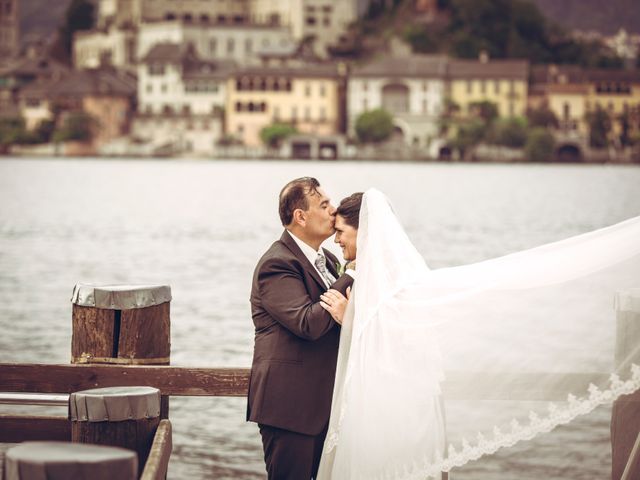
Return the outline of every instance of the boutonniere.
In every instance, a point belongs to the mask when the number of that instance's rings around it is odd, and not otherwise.
[[[340,262],[336,262],[336,266],[335,264],[336,270],[339,276],[343,275],[345,271],[345,265],[341,264]]]

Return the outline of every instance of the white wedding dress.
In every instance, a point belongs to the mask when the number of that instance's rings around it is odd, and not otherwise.
[[[622,359],[613,367],[616,322],[612,306],[617,293],[640,286],[640,216],[603,229],[533,249],[466,266],[430,270],[408,238],[385,195],[372,188],[363,195],[357,242],[357,277],[343,322],[330,422],[317,479],[322,480],[439,478],[440,473],[546,432],[640,387],[640,369]],[[480,399],[445,422],[444,408],[450,399]],[[536,401],[549,398],[558,399],[555,403]],[[611,373],[605,384],[601,372]]]

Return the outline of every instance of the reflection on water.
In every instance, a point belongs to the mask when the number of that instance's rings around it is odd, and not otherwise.
[[[631,167],[579,166],[276,162],[228,162],[7,159],[0,161],[0,329],[0,361],[62,363],[69,362],[71,329],[70,295],[75,283],[166,283],[172,286],[172,364],[199,366],[250,366],[253,334],[248,301],[251,274],[257,258],[281,233],[277,213],[277,195],[284,182],[302,175],[317,176],[336,204],[342,196],[374,186],[387,193],[414,243],[432,268],[467,263],[544,243],[603,226],[640,214],[640,169]],[[245,399],[233,398],[173,398],[171,408],[175,444],[169,478],[264,478],[258,428],[244,422]],[[580,422],[468,466],[455,475],[455,479],[605,478],[609,468],[608,409],[602,409]]]

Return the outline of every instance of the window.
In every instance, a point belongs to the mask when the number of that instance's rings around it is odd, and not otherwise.
[[[473,84],[471,80],[467,80],[467,82],[466,89],[468,94],[472,94]]]
[[[294,119],[294,122],[297,118],[297,108],[295,105],[293,108],[292,106],[291,117],[293,121]]]
[[[362,85],[362,87],[363,91],[367,91],[368,89],[368,84],[365,80]]]
[[[486,82],[485,80],[481,80],[480,85],[480,90],[481,94],[486,94]]]
[[[245,41],[245,51],[247,54],[251,54],[252,53],[252,49],[253,43],[251,38],[247,38]]]
[[[209,41],[209,50],[212,55],[215,55],[217,52],[217,39],[215,38],[211,38]]]
[[[495,94],[499,94],[500,92],[500,82],[497,80],[495,80],[494,83],[494,92]]]
[[[153,64],[149,64],[148,71],[150,75],[164,75],[165,73],[165,66],[164,64],[152,63]]]
[[[306,23],[308,26],[312,26],[316,25],[316,18],[311,16],[310,16],[306,18]]]
[[[227,51],[229,54],[233,54],[235,47],[235,43],[233,38],[229,38],[227,41]]]
[[[319,114],[319,120],[321,121],[325,121],[326,119],[326,111],[325,107],[320,107]]]
[[[515,81],[513,80],[510,81],[509,93],[513,94],[514,92],[515,94]]]
[[[273,113],[274,120],[278,120],[280,117],[280,110],[279,106],[274,106],[274,115]]]
[[[162,93],[166,93],[167,91],[167,85],[163,83],[162,85],[161,83],[161,91]]]
[[[153,89],[153,85],[150,83],[146,85],[146,92],[148,93],[152,93]]]
[[[321,97],[324,97],[326,93],[326,91],[324,83],[322,84],[320,84],[319,93]]]
[[[423,92],[429,91],[428,90],[428,84],[427,82],[423,82],[422,84],[422,88]]]
[[[330,17],[324,17],[323,21],[323,25],[327,27],[329,27],[331,25],[331,21]]]
[[[238,112],[242,112],[243,110],[243,106],[241,102],[236,102],[235,107],[235,111]]]
[[[311,86],[308,82],[306,83],[305,84],[305,95],[306,97],[310,97],[311,95]]]
[[[428,101],[425,99],[423,99],[423,103],[422,108],[424,114],[427,114],[428,112]]]
[[[310,107],[308,106],[306,106],[304,112],[304,119],[305,121],[309,121],[311,116],[310,109]]]

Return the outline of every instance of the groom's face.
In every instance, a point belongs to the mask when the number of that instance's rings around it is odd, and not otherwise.
[[[331,203],[329,198],[322,188],[317,188],[317,191],[310,193],[307,198],[309,207],[305,214],[305,230],[307,234],[316,238],[324,240],[334,234],[334,226],[336,209]]]

